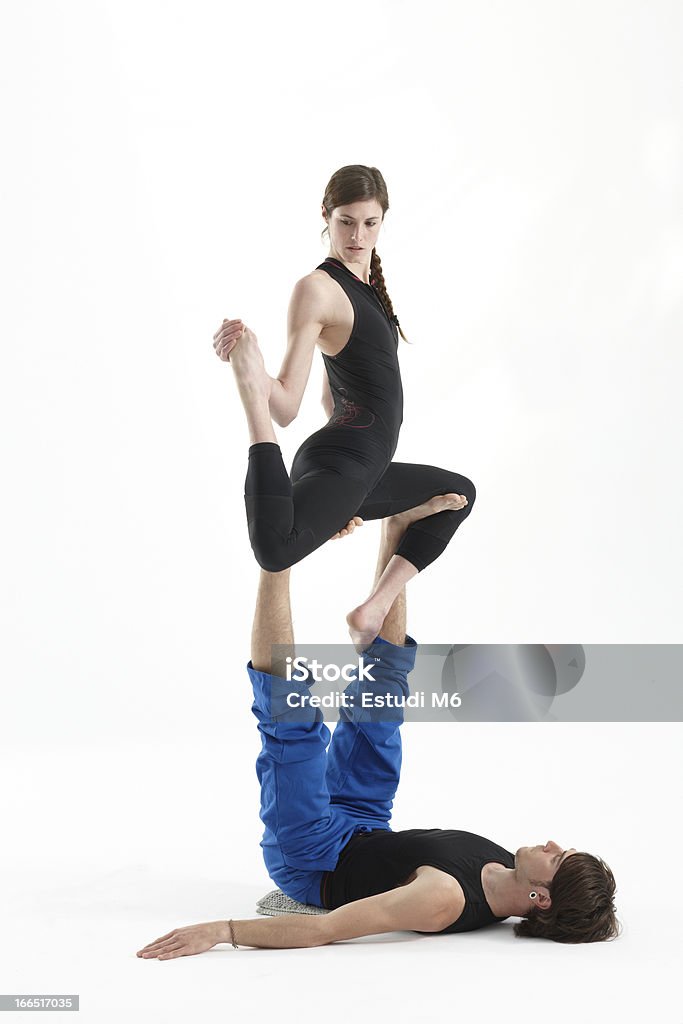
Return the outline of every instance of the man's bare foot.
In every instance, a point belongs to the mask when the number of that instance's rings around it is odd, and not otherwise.
[[[357,526],[361,526],[363,524],[363,520],[358,516],[354,516],[341,531],[338,532],[329,539],[334,540],[343,537],[352,533]]]
[[[396,595],[385,591],[382,596],[375,591],[365,602],[354,609],[347,616],[347,623],[352,641],[357,651],[361,652],[369,646],[379,633],[388,611]],[[448,509],[458,510],[466,506],[468,502],[466,496],[453,493],[436,496],[425,503],[386,519],[383,523],[387,540],[391,542],[394,552],[400,539],[411,524],[418,520]]]

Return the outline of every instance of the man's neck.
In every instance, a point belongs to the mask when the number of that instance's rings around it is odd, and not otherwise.
[[[481,878],[484,894],[493,914],[498,917],[521,916],[528,912],[528,893],[520,892],[520,881],[515,868],[506,868],[502,865],[494,863],[488,863],[483,869]]]

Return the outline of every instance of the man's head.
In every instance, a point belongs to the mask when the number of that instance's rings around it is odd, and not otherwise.
[[[528,911],[520,922],[513,926],[516,936],[546,938],[557,942],[576,943],[608,940],[618,936],[620,928],[613,901],[616,888],[615,879],[608,865],[600,858],[585,852],[578,852],[572,848],[564,850],[550,840],[545,846],[523,847],[516,852],[516,870],[520,884],[535,895]]]

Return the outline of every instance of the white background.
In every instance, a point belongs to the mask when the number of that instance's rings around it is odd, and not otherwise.
[[[3,128],[1,469],[2,877],[2,992],[80,992],[83,1020],[185,1020],[195,1006],[204,1021],[237,1014],[265,1020],[294,1000],[299,1018],[338,1020],[391,1005],[394,1020],[476,1009],[479,1020],[640,1019],[646,1012],[670,1021],[679,890],[670,883],[682,837],[666,793],[680,773],[680,725],[415,725],[405,728],[405,775],[393,827],[454,827],[479,832],[510,848],[552,839],[602,854],[615,871],[624,936],[617,943],[576,948],[513,939],[507,925],[468,936],[421,938],[408,933],[310,951],[227,951],[166,963],[138,961],[134,950],[177,924],[247,915],[270,885],[261,862],[254,767],[258,743],[245,670],[257,570],[248,542],[242,497],[248,439],[230,368],[213,353],[212,336],[224,317],[244,319],[259,337],[271,375],[280,369],[290,290],[327,255],[319,206],[328,177],[344,163],[376,165],[386,178],[391,203],[378,244],[390,296],[411,345],[400,346],[407,405],[397,459],[442,465],[472,478],[477,504],[443,557],[409,585],[409,631],[421,643],[678,643],[681,639],[681,322],[683,291],[682,9],[673,2],[370,2],[337,5],[125,2],[7,4],[0,38]],[[353,536],[316,552],[292,572],[296,634],[307,643],[345,639],[344,614],[369,593],[379,526],[369,522]],[[287,462],[306,435],[325,421],[319,402],[322,361],[317,358],[300,417],[278,434]]]

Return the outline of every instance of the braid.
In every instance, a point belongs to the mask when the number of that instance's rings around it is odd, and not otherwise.
[[[370,269],[370,284],[374,286],[389,313],[390,317],[395,317],[392,303],[388,294],[381,265],[381,260],[375,248],[373,248]],[[400,335],[404,341],[408,341],[401,328],[397,317],[395,321]]]

